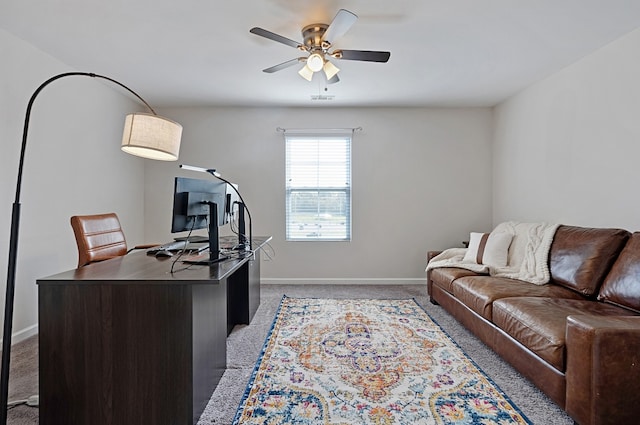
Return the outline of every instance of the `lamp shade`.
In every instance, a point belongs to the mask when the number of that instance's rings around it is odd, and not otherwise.
[[[182,125],[162,117],[156,115],[140,113],[127,115],[125,122],[121,149],[130,154],[150,159],[168,161],[174,161],[178,159],[182,130]]]
[[[324,59],[321,55],[317,53],[313,53],[308,57],[307,61],[307,65],[311,71],[316,72],[320,71],[323,67],[324,63]]]
[[[314,73],[309,67],[310,66],[306,65],[301,69],[298,71],[299,75],[306,79],[308,81],[312,81],[312,80]]]
[[[340,70],[333,64],[329,61],[326,61],[324,65],[323,69],[325,73],[327,80],[329,80],[335,76]]]

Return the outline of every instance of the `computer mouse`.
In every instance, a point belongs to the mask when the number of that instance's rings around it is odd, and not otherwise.
[[[155,257],[169,257],[173,256],[173,253],[171,251],[165,250],[160,250],[155,253]]]

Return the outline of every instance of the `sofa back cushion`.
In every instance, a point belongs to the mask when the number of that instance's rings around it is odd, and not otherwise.
[[[598,297],[599,300],[630,309],[636,312],[640,312],[640,232],[635,232],[631,236],[612,268],[605,280],[600,290]]]
[[[631,234],[624,229],[587,228],[563,225],[557,229],[550,251],[549,262],[551,277],[551,282],[561,285],[578,292],[587,297],[591,297],[597,294],[604,279]]]

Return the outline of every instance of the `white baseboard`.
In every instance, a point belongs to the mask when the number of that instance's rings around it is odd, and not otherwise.
[[[35,324],[31,326],[23,329],[17,332],[12,334],[11,345],[18,343],[34,335],[38,335],[38,326],[39,325]],[[0,345],[2,340],[0,339]]]
[[[396,285],[419,284],[426,284],[426,278],[263,278],[260,279],[262,284],[285,284],[294,285],[315,284],[338,285]]]

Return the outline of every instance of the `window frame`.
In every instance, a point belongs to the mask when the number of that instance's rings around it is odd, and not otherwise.
[[[285,240],[289,242],[350,242],[352,238],[352,149],[353,140],[352,133],[343,131],[338,132],[330,131],[315,132],[303,131],[292,132],[288,131],[284,134],[285,140]],[[320,176],[323,171],[323,165],[330,164],[334,165],[340,161],[324,162],[319,159],[321,154],[317,154],[315,158],[316,175],[317,185],[311,185],[307,184],[298,186],[290,184],[292,168],[297,164],[291,157],[291,143],[308,142],[317,144],[319,153],[322,141],[337,141],[335,140],[345,141],[344,151],[345,157],[343,163],[344,167],[339,170],[347,180],[344,185],[323,185],[319,182]],[[292,234],[292,230],[295,223],[291,221],[293,196],[302,193],[317,193],[317,215],[311,225],[316,229],[321,229],[322,216],[321,209],[322,194],[329,194],[333,193],[344,194],[340,210],[345,209],[344,222],[345,230],[344,237],[329,236],[324,238],[319,234],[313,238],[313,227],[307,236],[303,236]]]

